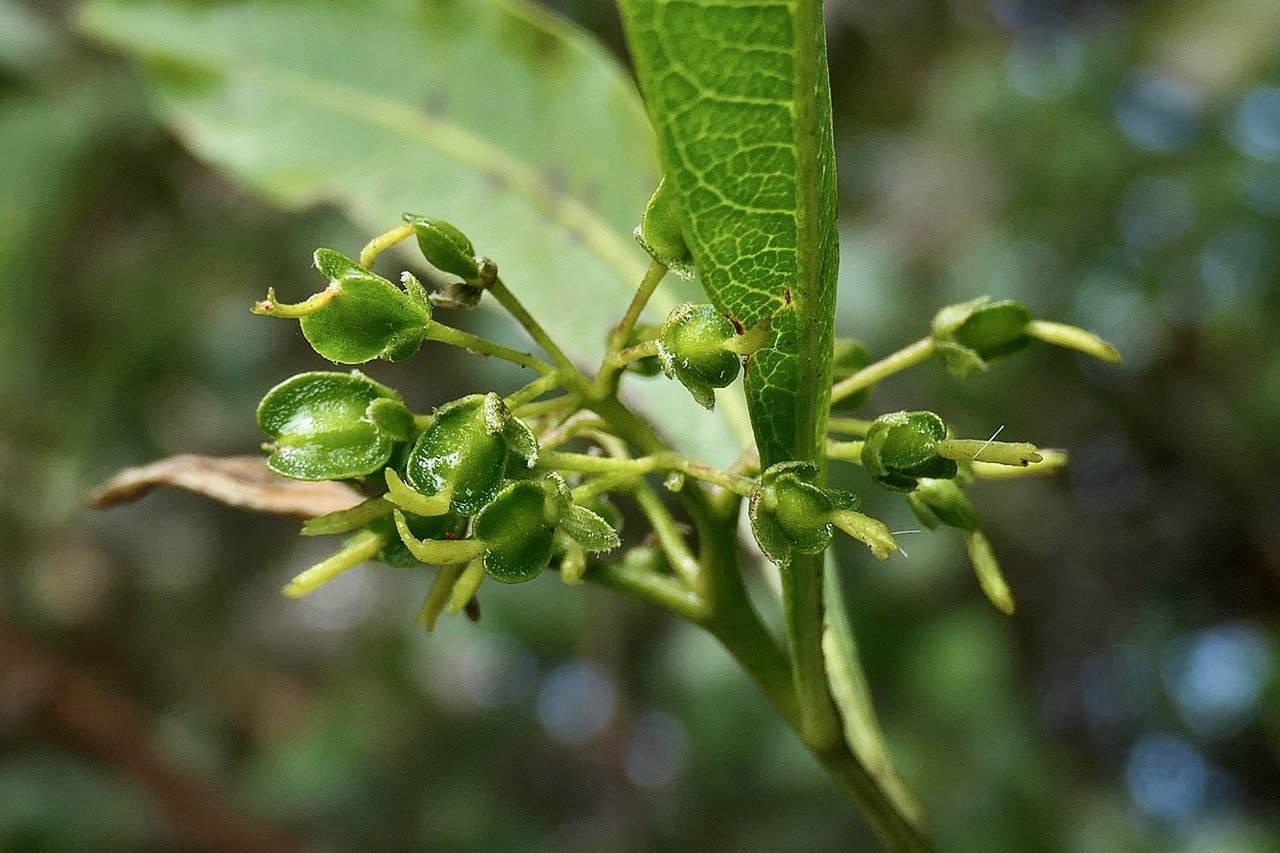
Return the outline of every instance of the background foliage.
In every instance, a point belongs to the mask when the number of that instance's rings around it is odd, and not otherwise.
[[[74,4],[0,4],[0,549],[0,849],[170,849],[191,798],[158,796],[166,782],[138,770],[142,752],[225,795],[235,813],[269,823],[275,836],[354,849],[845,849],[867,832],[829,781],[718,648],[659,614],[595,589],[565,588],[554,579],[485,594],[480,624],[452,620],[427,637],[411,624],[428,578],[381,567],[353,573],[302,602],[278,597],[281,582],[322,554],[325,542],[297,541],[293,524],[236,512],[176,493],[96,516],[80,509],[84,491],[115,468],[174,452],[245,453],[258,443],[251,412],[265,388],[317,362],[292,328],[251,318],[246,308],[270,286],[291,297],[315,286],[307,260],[316,244],[355,250],[380,222],[354,225],[329,204],[283,213],[191,155],[191,126],[166,127],[138,67],[82,35]],[[962,384],[932,365],[879,389],[878,409],[935,407],[971,436],[995,430],[1073,450],[1071,472],[1054,480],[985,486],[978,503],[1020,602],[1016,619],[1002,618],[977,593],[958,542],[944,535],[909,537],[910,558],[881,566],[852,550],[842,556],[865,658],[892,744],[944,850],[1271,850],[1280,845],[1279,502],[1275,488],[1280,412],[1280,13],[1270,0],[1170,0],[1106,3],[829,0],[828,21],[843,213],[840,327],[881,354],[922,334],[935,307],[987,292],[1103,333],[1128,357],[1118,371],[1045,349]],[[39,697],[67,665],[105,688],[77,709],[92,721],[123,700],[147,727],[113,752],[69,726]],[[417,361],[378,370],[420,409],[514,378],[438,348],[427,377]],[[613,9],[586,1],[554,3],[621,53]],[[342,53],[332,30],[293,20],[299,55],[330,64]],[[425,47],[401,73],[484,81],[469,62],[440,68]],[[535,115],[563,108],[555,87],[512,71]],[[605,174],[625,173],[604,149],[572,139],[574,159]],[[469,48],[508,57],[501,41]],[[497,124],[507,103],[480,110]]]

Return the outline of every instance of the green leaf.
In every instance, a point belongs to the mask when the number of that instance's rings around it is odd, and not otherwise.
[[[784,460],[814,460],[820,458],[828,404],[837,254],[834,157],[821,4],[818,0],[764,0],[747,4],[702,4],[671,0],[622,0],[621,7],[642,91],[657,134],[665,177],[680,197],[685,242],[693,254],[701,281],[714,305],[744,330],[772,317],[768,343],[749,359],[745,380],[746,397],[763,468]]]
[[[85,6],[79,23],[93,37],[145,61],[160,107],[172,127],[196,154],[255,192],[288,209],[335,203],[370,234],[383,233],[409,211],[437,216],[463,229],[480,253],[497,262],[506,284],[574,358],[594,364],[604,355],[604,331],[618,321],[647,268],[647,257],[631,236],[659,176],[651,132],[631,81],[607,51],[570,26],[531,4],[512,0],[418,3],[384,0],[341,4],[324,0],[93,0]],[[726,400],[724,413],[741,421],[738,438],[725,421],[702,413],[682,389],[658,382],[646,388],[639,408],[661,416],[661,426],[681,448],[715,465],[736,459],[747,429],[740,401]],[[650,305],[656,318],[696,295],[694,288],[669,278]],[[568,283],[589,298],[565,299]]]
[[[274,449],[266,463],[273,471],[289,478],[312,481],[346,479],[367,475],[385,467],[397,443],[408,440],[413,428],[412,416],[397,392],[372,380],[355,370],[350,373],[313,372],[296,375],[270,390],[257,409],[257,422],[262,431],[274,440]]]

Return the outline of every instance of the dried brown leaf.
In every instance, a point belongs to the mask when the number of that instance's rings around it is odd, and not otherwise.
[[[86,502],[94,508],[105,508],[136,500],[158,486],[173,486],[198,493],[231,506],[258,512],[292,516],[305,519],[351,508],[364,498],[348,486],[335,482],[305,482],[286,479],[270,471],[262,458],[254,456],[210,457],[191,454],[181,454],[142,466],[127,468],[119,472],[90,496]]]

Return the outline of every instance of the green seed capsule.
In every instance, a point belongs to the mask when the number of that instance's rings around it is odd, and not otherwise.
[[[496,496],[503,482],[509,452],[515,452],[528,462],[536,456],[536,442],[527,426],[513,417],[496,394],[469,396],[440,407],[429,427],[418,439],[407,458],[404,479],[411,488],[425,496],[448,495],[451,510],[466,515],[476,514]]]
[[[302,333],[318,354],[332,361],[344,364],[360,364],[376,358],[393,361],[409,357],[419,349],[431,325],[431,311],[425,292],[417,281],[408,275],[402,288],[360,266],[342,254],[328,249],[319,249],[315,256],[315,266],[330,279],[330,287],[301,303],[287,304],[278,302],[273,291],[252,309],[259,315],[299,319]]]
[[[269,391],[257,409],[257,423],[264,433],[273,439],[272,451],[266,463],[271,470],[289,478],[312,481],[349,479],[369,475],[385,467],[397,445],[410,439],[414,420],[399,394],[356,371],[350,373],[310,372],[294,376]]]
[[[938,455],[936,446],[947,437],[947,431],[942,419],[931,411],[901,412],[882,415],[873,422],[864,441],[861,459],[864,467],[873,480],[883,487],[895,491],[909,492],[917,486],[918,478],[950,479],[955,477],[958,470],[956,462]]]
[[[724,347],[736,336],[736,330],[731,322],[711,305],[685,303],[671,312],[658,337],[658,355],[667,376],[676,379],[686,386],[699,404],[709,409],[714,407],[714,389],[726,387],[736,378],[741,366],[740,356]]]
[[[819,553],[829,545],[833,535],[831,516],[837,505],[831,495],[814,483],[818,474],[818,468],[811,463],[783,462],[770,467],[762,476],[760,485],[750,499],[749,516],[754,536],[767,558],[779,565],[786,565],[790,560],[792,551],[803,553]],[[842,494],[841,503],[849,503]]]
[[[403,219],[413,227],[420,248],[427,261],[439,270],[459,277],[469,284],[479,284],[481,277],[480,269],[472,242],[458,228],[443,220],[406,214]]]

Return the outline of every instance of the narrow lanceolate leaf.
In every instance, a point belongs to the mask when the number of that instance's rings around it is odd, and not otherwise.
[[[145,61],[163,115],[191,150],[245,187],[288,209],[334,203],[371,236],[397,225],[405,212],[446,220],[467,234],[477,252],[497,262],[504,280],[570,355],[593,367],[604,352],[605,331],[618,321],[645,272],[648,260],[631,235],[660,176],[649,126],[632,83],[606,50],[566,23],[522,0],[362,0],[92,0],[84,5],[80,25],[91,37]],[[680,387],[657,381],[644,387],[645,405],[684,449],[717,464],[728,464],[741,449],[722,418],[704,414]],[[670,278],[653,301],[651,317],[660,318],[696,291],[669,292]]]
[[[681,199],[685,236],[704,288],[716,306],[744,329],[771,318],[769,342],[749,359],[745,380],[747,400],[763,468],[784,460],[811,461],[821,455],[828,397],[837,256],[831,116],[821,9],[819,0],[759,0],[748,4],[678,0],[621,0],[622,9],[642,90],[658,136],[663,169]]]

